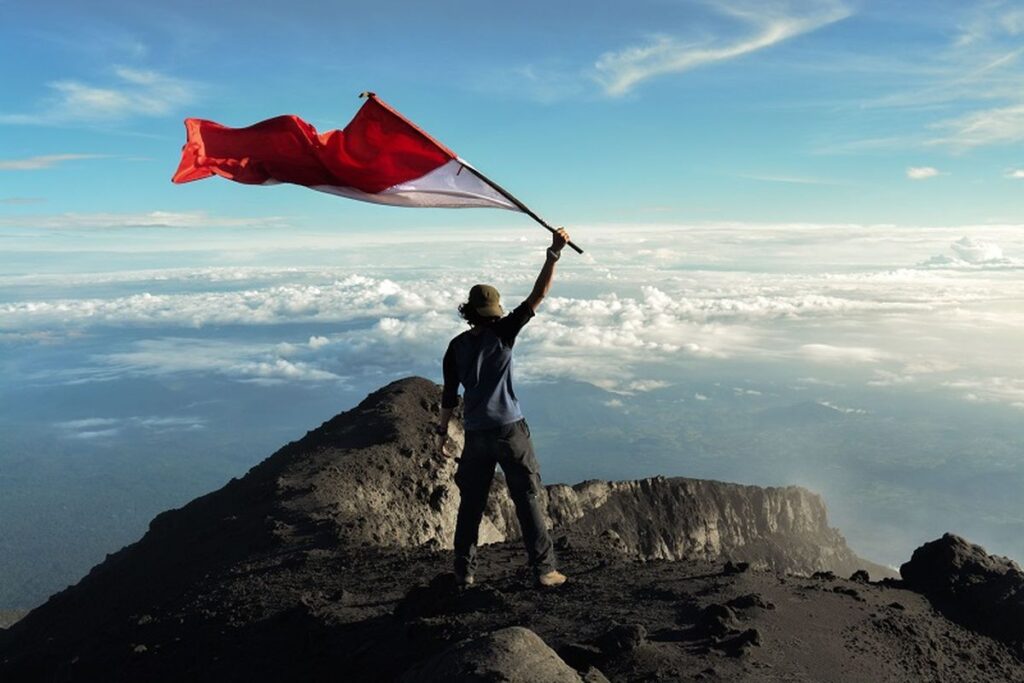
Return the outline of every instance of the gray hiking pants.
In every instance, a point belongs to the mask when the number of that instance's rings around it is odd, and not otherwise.
[[[530,437],[529,427],[524,419],[498,428],[466,431],[465,445],[455,477],[461,496],[454,541],[455,569],[457,574],[470,575],[474,573],[479,529],[496,466],[501,465],[516,513],[531,566],[537,576],[555,569],[555,557],[538,496],[541,488],[539,468]]]

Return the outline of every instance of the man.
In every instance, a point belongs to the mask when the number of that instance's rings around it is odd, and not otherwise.
[[[475,285],[470,291],[468,301],[459,306],[460,313],[472,328],[450,341],[443,361],[444,385],[440,423],[437,427],[439,451],[444,454],[449,420],[458,402],[459,383],[464,387],[464,409],[465,445],[455,479],[461,494],[454,541],[456,580],[465,586],[473,584],[478,532],[496,464],[501,464],[516,512],[537,586],[550,587],[561,585],[567,578],[556,569],[552,545],[538,497],[542,486],[528,426],[522,414],[512,384],[512,350],[517,334],[531,318],[550,289],[556,264],[569,237],[564,227],[553,234],[551,247],[547,249],[546,259],[530,295],[508,315],[504,315],[498,291],[489,285]]]

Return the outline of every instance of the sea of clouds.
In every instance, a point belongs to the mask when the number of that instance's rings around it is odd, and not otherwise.
[[[554,291],[519,348],[523,381],[569,378],[625,393],[664,377],[650,367],[705,358],[804,364],[808,373],[841,368],[853,380],[877,385],[918,383],[959,393],[969,400],[997,400],[1024,407],[1015,351],[1024,341],[1024,258],[1017,230],[990,228],[985,238],[961,235],[965,229],[919,229],[837,226],[708,226],[596,230],[585,258],[566,252]],[[120,374],[216,373],[242,380],[301,382],[347,381],[363,374],[363,367],[433,369],[445,339],[461,329],[453,310],[476,280],[492,282],[504,290],[508,307],[528,292],[543,253],[534,243],[507,239],[506,258],[473,259],[487,241],[477,233],[469,240],[410,244],[409,249],[429,254],[433,267],[403,265],[389,243],[386,263],[376,264],[372,244],[362,265],[353,267],[215,267],[39,276],[15,275],[0,278],[0,334],[8,345],[69,344],[91,330],[124,329],[132,340],[69,367],[35,369],[20,381],[109,379]],[[240,328],[280,329],[243,342]],[[297,324],[315,332],[297,336]]]

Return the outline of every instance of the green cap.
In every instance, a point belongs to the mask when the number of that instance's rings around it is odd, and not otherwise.
[[[497,289],[489,285],[477,284],[472,287],[469,293],[469,306],[479,315],[487,317],[500,317],[504,315],[504,311],[500,303],[500,294]]]

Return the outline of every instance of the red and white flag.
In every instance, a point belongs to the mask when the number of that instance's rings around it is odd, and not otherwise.
[[[245,184],[291,183],[358,200],[396,206],[457,208],[484,207],[521,211],[526,208],[477,174],[467,163],[370,92],[366,101],[346,128],[319,134],[313,126],[294,115],[275,117],[244,128],[230,128],[208,120],[186,118],[187,139],[178,170],[171,179],[176,183],[184,183],[216,175]]]

